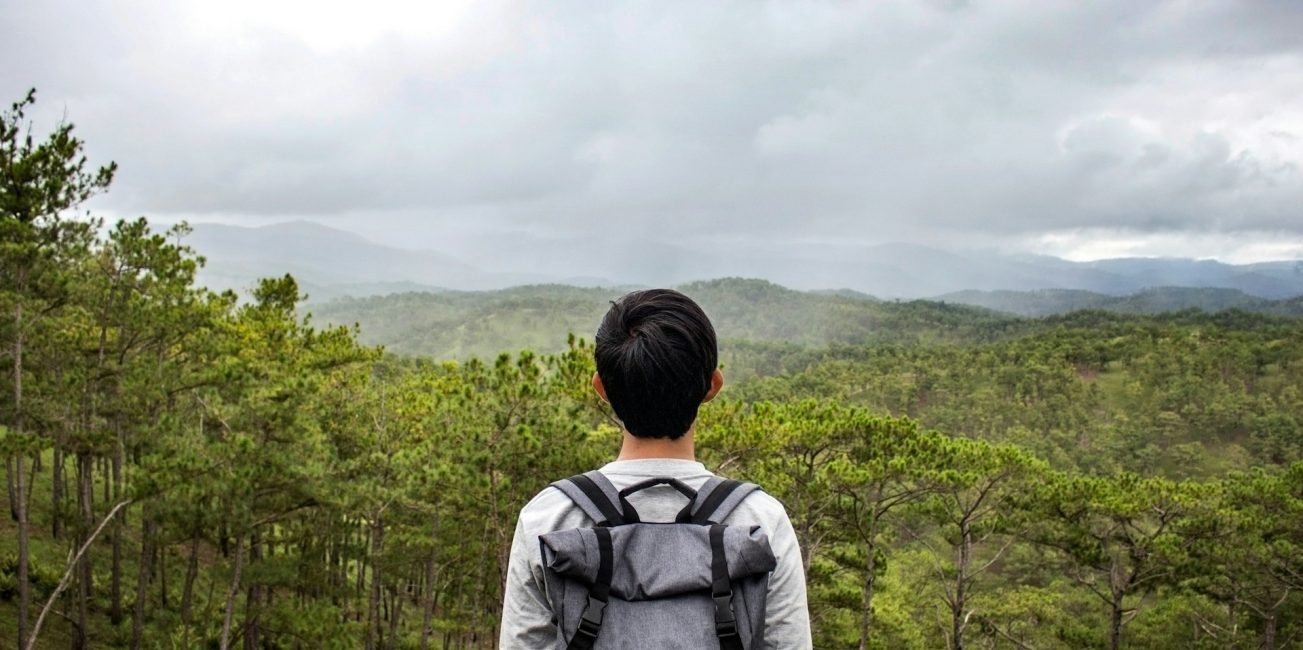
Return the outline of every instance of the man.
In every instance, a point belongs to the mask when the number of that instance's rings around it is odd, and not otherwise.
[[[617,459],[599,469],[618,490],[652,477],[672,477],[698,490],[713,474],[695,459],[694,434],[699,405],[712,399],[723,385],[714,329],[699,305],[675,290],[658,289],[632,292],[614,303],[603,319],[595,337],[596,372],[591,383],[598,394],[609,403],[624,427],[622,448]],[[557,646],[554,619],[545,590],[539,534],[595,525],[561,490],[549,488],[539,493],[521,511],[513,541],[507,578],[499,647],[504,650],[549,650]],[[777,650],[809,650],[812,646],[801,557],[795,532],[782,505],[771,496],[758,491],[749,495],[721,524],[760,525],[768,535],[777,564],[769,579],[765,612],[765,648]],[[672,521],[686,501],[673,487],[662,485],[631,494],[628,500],[645,521]]]

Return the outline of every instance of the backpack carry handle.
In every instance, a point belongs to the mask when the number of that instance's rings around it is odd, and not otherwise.
[[[659,485],[670,485],[688,499],[686,507],[676,516],[676,523],[684,523],[690,515],[690,510],[695,502],[697,492],[679,480],[671,477],[656,477],[639,482],[619,491],[619,501],[627,523],[637,523],[641,521],[636,511],[626,498],[630,495],[642,490]]]
[[[622,499],[636,492],[658,485],[670,485],[690,500],[696,498],[697,492],[679,480],[671,477],[659,477],[645,480],[625,488],[619,491],[619,495]]]

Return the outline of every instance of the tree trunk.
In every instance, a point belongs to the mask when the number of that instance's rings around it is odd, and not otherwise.
[[[53,539],[58,540],[62,532],[62,513],[65,501],[64,492],[64,456],[62,448],[62,437],[54,442],[51,485],[52,494],[51,501],[52,505],[51,512],[51,534]]]
[[[78,500],[81,522],[79,526],[77,544],[82,545],[94,526],[93,509],[93,459],[88,452],[82,451],[77,454]],[[91,597],[92,577],[91,549],[88,549],[79,562],[77,573],[78,591],[77,633],[72,647],[78,650],[88,647],[89,602]]]
[[[866,574],[861,589],[861,600],[860,635],[859,650],[866,650],[869,646],[870,635],[873,619],[872,602],[875,586],[875,576],[871,567]],[[872,559],[868,562],[872,565]]]
[[[502,497],[499,493],[498,475],[499,470],[491,466],[489,470],[491,505],[491,519],[497,542],[493,545],[496,552],[497,584],[497,591],[498,595],[505,594],[511,542],[510,521],[504,523],[499,502]],[[499,635],[500,617],[492,617],[493,625],[491,632],[492,637],[496,639]]]
[[[66,532],[65,514],[68,494],[67,477],[67,454],[69,427],[73,419],[72,403],[69,399],[64,415],[65,423],[55,429],[52,457],[51,494],[51,527],[52,537],[57,540]],[[56,381],[61,385],[64,379],[63,368],[56,370]]]
[[[270,539],[264,539],[260,537],[260,558],[268,559],[275,556],[276,540],[276,528],[273,524],[269,530]],[[274,605],[276,592],[274,585],[268,584],[259,584],[258,588],[261,595],[260,609],[271,610]]]
[[[218,541],[219,551],[224,559],[230,559],[230,547],[228,523],[224,516],[219,524]],[[222,498],[222,512],[230,512],[229,504],[226,498]]]
[[[18,531],[18,559],[17,576],[19,593],[17,635],[19,649],[26,646],[26,639],[30,598],[29,583],[29,549],[28,508],[25,485],[24,466],[25,452],[21,450],[16,455],[16,488]]]
[[[235,553],[232,577],[225,604],[223,623],[220,641],[219,650],[230,650],[230,636],[234,614],[236,599],[240,592],[240,580],[243,567],[244,544],[243,535],[238,535],[235,540]]]
[[[425,586],[423,594],[423,611],[420,650],[428,650],[432,626],[432,621],[435,608],[435,594],[437,578],[436,560],[437,556],[437,544],[432,549],[426,565]]]
[[[383,524],[378,516],[372,520],[370,528],[370,562],[372,570],[368,601],[368,627],[366,639],[366,650],[377,650],[377,638],[380,632],[380,624],[379,605],[382,574],[380,563],[380,558],[383,542]]]
[[[868,538],[865,542],[866,557],[865,562],[865,572],[861,590],[861,606],[859,650],[866,650],[869,646],[873,617],[872,604],[876,583],[876,546],[875,541],[877,524],[876,515],[869,525]]]
[[[191,540],[190,550],[180,609],[180,615],[182,626],[188,628],[190,624],[193,602],[193,590],[198,571],[198,549],[200,536],[196,530]]]
[[[342,556],[345,543],[340,536],[331,536],[327,550],[330,567],[330,589],[332,605],[339,606],[339,600],[338,594],[342,591],[345,580]]]
[[[14,471],[9,474],[14,483],[12,507],[18,530],[18,604],[17,639],[19,648],[25,648],[30,600],[28,504],[26,494],[24,459],[25,450],[19,449],[14,460]],[[21,300],[16,304],[14,313],[15,339],[13,353],[13,384],[14,434],[23,436],[22,385],[23,355],[23,310]]]
[[[244,629],[244,644],[245,650],[257,650],[260,639],[260,624],[258,618],[262,601],[262,587],[260,583],[254,582],[247,587]],[[256,528],[250,535],[248,560],[251,565],[256,563],[262,558],[262,552],[260,536]]]
[[[15,475],[15,458],[12,456],[6,458],[7,470],[7,493],[11,519],[16,522],[18,518],[17,497]]]
[[[102,488],[103,496],[102,500],[107,503],[110,503],[112,498],[112,478],[107,459],[99,458],[99,463],[101,466],[100,471],[103,478]],[[126,518],[114,520],[121,521]]]
[[[368,529],[368,533],[362,537],[361,542],[363,547],[361,555],[357,561],[358,569],[356,583],[354,591],[354,603],[353,610],[357,621],[362,622],[364,614],[364,600],[366,596],[366,581],[369,565],[370,542],[371,536]],[[357,532],[350,532],[350,540],[354,538]]]
[[[972,541],[971,530],[967,522],[960,523],[961,539],[956,560],[956,574],[952,607],[952,635],[951,646],[952,650],[964,650],[964,635],[967,622],[966,601]]]
[[[1120,646],[1123,616],[1123,594],[1115,591],[1113,595],[1113,600],[1111,605],[1109,639],[1109,650],[1119,650]]]
[[[470,643],[470,639],[481,626],[483,617],[487,609],[486,603],[487,597],[485,592],[488,584],[486,567],[491,564],[488,557],[489,550],[481,546],[481,554],[477,566],[477,574],[474,582],[475,587],[471,601],[471,609],[473,613],[472,624],[469,631],[463,635],[463,643]],[[489,531],[485,531],[485,536],[487,539]]]
[[[1278,618],[1274,609],[1273,609],[1268,616],[1264,618],[1263,650],[1276,650],[1277,642]]]
[[[122,553],[121,536],[117,523],[115,521],[114,528],[111,532],[111,566],[109,619],[111,624],[115,627],[120,624],[123,617],[121,577],[121,557]]]
[[[148,595],[148,588],[152,572],[152,559],[154,555],[154,549],[155,523],[149,514],[142,512],[141,539],[141,549],[136,589],[132,615],[132,637],[131,646],[132,650],[139,650],[141,646],[145,611],[145,605]]]
[[[404,597],[404,593],[396,586],[390,590],[392,606],[389,613],[388,634],[385,646],[386,650],[396,650],[398,631]]]
[[[126,512],[112,523],[111,538],[111,589],[110,622],[115,626],[119,625],[123,617],[122,598],[122,533],[126,519]],[[112,491],[112,498],[106,498],[106,503],[112,503],[121,496],[122,464],[121,455],[122,451],[120,436],[110,462]]]
[[[167,574],[166,549],[155,543],[153,546],[154,564],[157,568],[159,589],[159,599],[160,607],[164,609],[169,609],[169,594]]]

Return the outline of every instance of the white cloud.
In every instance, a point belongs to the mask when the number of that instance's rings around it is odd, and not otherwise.
[[[1170,232],[1158,233],[1108,229],[1079,229],[1040,234],[1018,244],[1019,248],[1075,261],[1087,261],[1126,257],[1178,258],[1211,259],[1233,264],[1246,264],[1277,260],[1303,259],[1303,237],[1284,232],[1234,232],[1192,233]]]
[[[1303,7],[1291,2],[982,2],[656,2],[522,4],[505,2],[200,2],[53,0],[0,3],[0,22],[23,27],[0,43],[0,86],[12,98],[37,85],[46,124],[66,107],[97,160],[117,159],[122,168],[116,187],[98,205],[116,213],[248,220],[311,217],[372,231],[377,220],[428,223],[419,232],[466,232],[487,220],[494,228],[621,238],[718,239],[738,232],[761,242],[793,237],[1042,246],[1045,233],[1075,233],[1064,254],[1189,250],[1249,257],[1296,251],[1303,230]]]

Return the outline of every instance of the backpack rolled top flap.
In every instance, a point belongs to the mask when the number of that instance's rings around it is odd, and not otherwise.
[[[546,592],[555,617],[558,650],[740,650],[759,649],[763,646],[765,601],[769,575],[777,564],[766,533],[759,526],[718,524],[757,486],[713,477],[697,492],[673,478],[649,479],[619,492],[597,471],[554,483],[596,522],[596,527],[554,531],[540,536]],[[660,484],[672,485],[689,500],[673,523],[643,523],[625,497],[636,491]]]
[[[629,601],[637,601],[671,597],[690,592],[708,590],[712,587],[710,529],[705,526],[684,526],[685,530],[676,530],[677,526],[649,524],[641,526],[625,526],[610,530],[614,561],[609,595]],[[595,584],[600,566],[599,536],[594,528],[557,531],[540,536],[545,569],[589,585]],[[729,580],[737,580],[756,575],[766,575],[776,567],[776,560],[766,535],[759,526],[723,526],[723,537]],[[702,559],[700,567],[693,560]]]

